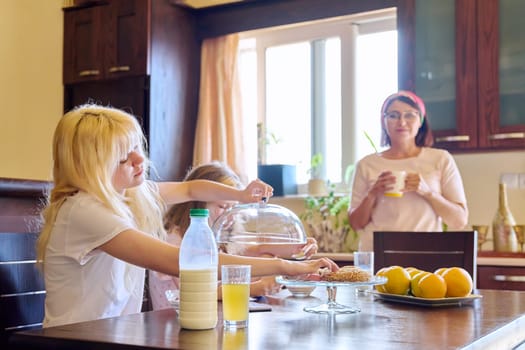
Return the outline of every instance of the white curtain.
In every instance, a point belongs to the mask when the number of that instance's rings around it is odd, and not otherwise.
[[[240,87],[237,64],[239,37],[236,33],[226,36],[204,40],[202,48],[201,65],[201,72],[198,116],[195,139],[193,165],[195,166],[215,160],[226,162],[242,179],[246,182],[247,156],[245,150],[243,137],[244,131],[240,94]]]

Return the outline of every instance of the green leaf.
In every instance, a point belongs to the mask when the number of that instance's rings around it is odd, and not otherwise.
[[[365,136],[373,148],[376,154],[377,152],[378,154],[378,150],[374,142],[370,136],[366,131],[363,131],[365,135]]]

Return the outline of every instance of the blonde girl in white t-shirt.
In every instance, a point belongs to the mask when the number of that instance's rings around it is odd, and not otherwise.
[[[46,292],[44,327],[140,312],[144,287],[145,268],[177,277],[179,248],[163,241],[166,234],[161,220],[167,205],[193,200],[214,201],[256,202],[272,195],[272,188],[259,180],[252,181],[245,189],[239,189],[212,181],[200,180],[181,182],[156,182],[145,180],[149,165],[145,150],[145,138],[138,122],[132,115],[117,109],[95,105],[83,105],[65,114],[59,121],[53,137],[53,178],[54,184],[43,212],[43,227],[37,245],[38,259],[42,261]],[[251,264],[253,276],[281,274],[294,275],[317,272],[322,266],[337,271],[337,266],[330,259],[319,259],[300,262],[277,259],[251,258],[220,254],[219,264]]]

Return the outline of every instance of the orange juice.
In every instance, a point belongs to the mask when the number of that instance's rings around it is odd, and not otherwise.
[[[222,294],[223,316],[224,320],[231,321],[244,321],[248,319],[249,307],[249,298],[250,288],[249,284],[222,284]]]

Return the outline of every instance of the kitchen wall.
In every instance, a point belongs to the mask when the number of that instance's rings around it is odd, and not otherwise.
[[[62,113],[63,99],[62,76],[62,47],[63,25],[62,0],[0,0],[0,75],[2,83],[0,85],[0,137],[1,141],[0,154],[0,177],[36,179],[47,180],[51,179],[51,141],[54,128]]]
[[[0,104],[2,108],[0,115],[0,137],[2,141],[0,149],[0,177],[24,178],[48,181],[51,177],[51,141],[54,128],[62,113],[63,100],[62,75],[62,45],[63,25],[62,0],[0,0],[0,74],[3,82],[0,86]],[[501,173],[525,173],[525,151],[454,155],[463,177],[470,213],[469,224],[490,224],[497,205],[497,186]],[[517,221],[525,224],[525,189],[508,189],[510,207]],[[303,207],[303,198],[275,198],[273,202],[289,206],[294,211],[301,212]]]
[[[463,178],[470,213],[469,224],[490,224],[495,213],[498,203],[498,184],[500,180],[500,175],[504,173],[525,173],[525,150],[523,151],[494,153],[459,155],[454,156]],[[525,224],[525,187],[520,189],[507,189],[509,206],[518,224]]]

